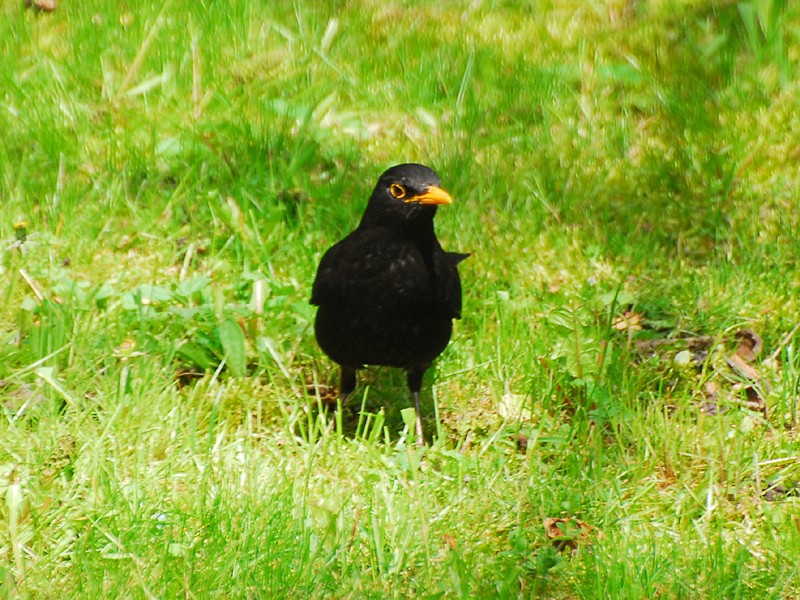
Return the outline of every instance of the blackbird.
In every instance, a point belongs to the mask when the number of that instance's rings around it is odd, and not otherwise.
[[[470,255],[444,251],[435,235],[433,220],[438,205],[452,204],[452,197],[440,187],[440,178],[431,168],[418,164],[400,164],[389,169],[380,176],[357,228],[326,251],[321,259],[313,285],[310,303],[318,307],[315,323],[315,333],[320,348],[340,366],[339,394],[343,402],[356,386],[356,370],[368,365],[380,365],[401,368],[407,372],[407,383],[415,405],[417,442],[423,444],[419,397],[424,372],[448,344],[452,331],[452,319],[461,317],[461,286],[457,264]]]

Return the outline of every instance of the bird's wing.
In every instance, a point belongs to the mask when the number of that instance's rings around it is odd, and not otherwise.
[[[410,242],[393,237],[380,229],[355,231],[327,251],[321,260],[312,289],[311,303],[316,305],[331,304],[342,304],[352,307],[361,305],[379,296],[388,296],[399,302],[430,291],[426,268],[422,256],[414,252]]]
[[[467,258],[469,254],[453,252],[446,252],[440,249],[434,253],[434,269],[437,281],[437,294],[440,303],[451,318],[461,319],[462,299],[462,292],[460,278],[457,267],[460,262]]]

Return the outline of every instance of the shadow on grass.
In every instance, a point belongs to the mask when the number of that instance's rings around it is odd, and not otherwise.
[[[357,387],[341,406],[341,435],[350,438],[360,437],[382,442],[387,434],[390,441],[395,441],[405,434],[412,443],[415,438],[412,421],[410,430],[406,430],[403,411],[407,409],[413,418],[414,403],[406,383],[405,372],[399,369],[384,367],[367,367],[357,372]],[[307,407],[311,414],[311,421],[316,422],[321,412],[331,427],[336,427],[339,418],[338,387],[331,378],[339,371],[332,366],[328,383],[320,382],[316,387],[312,384],[307,387],[308,397]],[[431,444],[437,431],[431,388],[435,375],[435,366],[425,373],[420,401],[425,442]]]

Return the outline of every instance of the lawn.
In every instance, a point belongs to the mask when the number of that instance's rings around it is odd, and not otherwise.
[[[800,168],[800,6],[783,0],[354,1],[61,1],[52,13],[7,0],[0,5],[0,596],[12,598],[328,598],[800,598]],[[355,227],[379,173],[402,161],[434,167],[455,202],[437,212],[437,234],[447,250],[472,253],[460,267],[464,290],[463,318],[422,388],[426,446],[414,444],[413,409],[401,372],[368,368],[346,406],[336,410],[336,368],[316,346],[309,295],[316,267],[324,250]]]

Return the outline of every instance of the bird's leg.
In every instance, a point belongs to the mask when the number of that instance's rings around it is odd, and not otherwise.
[[[416,366],[408,370],[407,377],[408,386],[413,398],[415,407],[415,424],[417,443],[420,447],[424,444],[420,405],[420,400],[419,396],[425,367],[421,366]]]
[[[356,374],[355,369],[342,365],[340,366],[339,397],[343,405],[348,396],[352,393],[356,385]]]
[[[343,418],[344,414],[344,406],[349,396],[355,388],[356,382],[356,371],[352,368],[344,365],[340,365],[339,392],[339,405],[338,409],[341,413],[339,416]],[[329,433],[333,429],[335,421],[331,421],[329,425]]]

